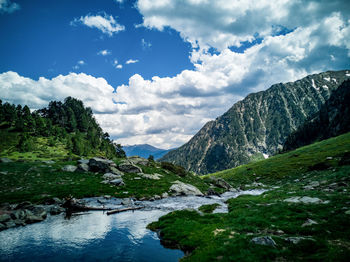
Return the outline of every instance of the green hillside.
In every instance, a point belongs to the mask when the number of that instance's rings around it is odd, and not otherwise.
[[[222,177],[236,188],[246,189],[263,188],[268,191],[259,196],[242,196],[228,201],[229,213],[225,214],[206,214],[187,210],[170,213],[148,226],[153,230],[159,230],[163,243],[169,246],[176,246],[189,253],[182,261],[299,261],[303,260],[312,261],[349,261],[350,254],[350,132],[343,135],[307,146],[257,162],[205,176],[204,180],[209,180],[211,176]],[[265,240],[265,245],[255,244]]]

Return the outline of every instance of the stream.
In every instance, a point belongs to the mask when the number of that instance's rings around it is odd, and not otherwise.
[[[185,255],[182,251],[163,248],[156,233],[146,229],[147,225],[162,216],[174,210],[193,209],[198,209],[201,205],[217,203],[221,205],[213,213],[224,213],[228,211],[225,201],[243,194],[259,195],[267,190],[249,190],[237,192],[226,192],[220,196],[200,197],[193,196],[171,197],[153,201],[137,201],[128,204],[144,206],[142,210],[129,211],[108,216],[102,211],[94,211],[75,213],[68,219],[64,214],[49,217],[42,222],[21,227],[13,228],[0,232],[0,261],[117,261],[168,261],[166,262],[177,261]],[[96,197],[83,199],[89,206],[101,206],[115,208],[126,208],[121,203],[122,199]]]

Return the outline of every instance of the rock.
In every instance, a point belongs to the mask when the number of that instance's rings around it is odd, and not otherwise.
[[[203,196],[203,194],[199,189],[192,185],[188,184],[182,182],[177,180],[178,181],[173,182],[173,185],[168,190],[176,195],[192,195]]]
[[[121,204],[123,205],[130,206],[134,205],[134,203],[133,199],[129,198],[124,198],[123,200],[122,198]]]
[[[346,215],[350,215],[350,210],[348,210],[346,211],[345,212]]]
[[[128,159],[132,164],[137,165],[144,165],[144,166],[148,165],[149,161],[146,159],[141,157],[135,156],[131,156],[133,157],[129,157]]]
[[[111,180],[120,179],[121,177],[112,173],[106,173],[103,175],[103,179],[106,180]]]
[[[71,165],[66,165],[60,170],[67,172],[75,172],[77,170],[77,166]]]
[[[156,200],[160,200],[161,198],[162,197],[158,195],[154,195],[154,199]]]
[[[15,206],[14,209],[24,209],[32,207],[32,203],[28,201],[23,201],[25,202],[22,202]]]
[[[55,205],[51,207],[49,211],[51,215],[55,215],[65,212],[65,209],[63,207],[57,206],[56,206]]]
[[[51,160],[44,160],[41,162],[49,165],[54,164],[55,164],[55,161]]]
[[[163,176],[161,175],[156,173],[152,174],[137,173],[139,174],[136,174],[144,178],[148,179],[157,180],[161,180],[159,179]]]
[[[166,198],[170,196],[167,194],[169,193],[165,192],[161,195],[162,198]]]
[[[209,188],[207,192],[207,194],[208,196],[213,195],[220,196],[220,194],[211,188]]]
[[[89,170],[89,165],[85,163],[79,163],[77,167],[79,171],[88,172]]]
[[[114,166],[116,164],[111,160],[95,157],[90,159],[88,165],[89,165],[89,169],[93,172],[109,172],[110,170],[110,166]]]
[[[110,172],[117,175],[122,176],[125,174],[116,168],[112,166],[111,168],[110,166]]]
[[[125,160],[123,161],[122,162],[122,163],[118,165],[118,169],[123,172],[130,173],[142,173],[142,169],[141,168],[126,160]]]
[[[111,180],[107,183],[117,186],[124,186],[125,184],[123,180],[124,179],[119,178],[112,180]]]
[[[255,244],[269,246],[276,247],[276,244],[274,240],[269,236],[264,236],[260,237],[256,237],[251,240],[251,242]]]
[[[7,158],[0,158],[0,163],[9,163],[13,162],[11,159]]]
[[[12,211],[14,212],[11,214],[12,219],[16,220],[17,219],[24,219],[26,215],[26,213],[22,210],[21,209],[19,210]]]
[[[6,229],[16,227],[16,223],[12,220],[9,221],[2,224],[4,224],[6,228]]]
[[[8,171],[1,171],[0,174],[3,175],[7,175],[8,173]]]
[[[295,203],[313,204],[319,204],[324,203],[326,204],[330,202],[328,201],[322,201],[322,200],[318,198],[309,197],[305,196],[301,197],[296,196],[298,197],[293,197],[283,200],[284,202]]]
[[[229,190],[233,187],[228,183],[224,180],[225,179],[214,177],[216,176],[211,176],[210,178],[213,184],[218,187],[226,189],[227,190]]]
[[[25,221],[18,219],[12,221],[17,225],[15,226],[25,226],[26,225]]]
[[[302,227],[310,226],[315,224],[319,224],[317,222],[313,220],[308,218],[306,221],[306,223],[305,221],[302,225]]]
[[[33,208],[29,209],[33,214],[35,216],[40,217],[44,219],[47,217],[47,213],[44,207],[42,206],[33,206]]]
[[[315,186],[316,187],[320,186],[320,183],[318,181],[314,181],[305,186],[303,188],[307,190],[313,190]]]
[[[44,221],[42,220],[46,219],[40,216],[32,215],[27,215],[26,218],[25,222],[28,224],[39,222]]]
[[[11,220],[11,216],[8,214],[1,214],[0,217],[0,223],[3,223],[8,221]]]
[[[307,240],[316,241],[312,238],[308,237],[309,238],[303,237],[288,237],[284,239],[285,241],[293,244],[297,244],[301,241],[303,240]]]
[[[89,160],[87,159],[81,159],[77,161],[79,164],[87,164],[88,165],[89,164]]]

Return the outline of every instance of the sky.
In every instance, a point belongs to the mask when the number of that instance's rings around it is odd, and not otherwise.
[[[81,99],[85,105],[91,107],[99,124],[116,142],[124,145],[147,144],[166,149],[180,146],[185,143],[208,121],[215,119],[248,94],[266,89],[276,83],[294,81],[309,74],[332,70],[350,69],[350,5],[347,0],[274,0],[125,0],[0,0],[0,99],[11,103],[27,105],[33,110],[46,107],[51,100],[62,100],[69,95]]]

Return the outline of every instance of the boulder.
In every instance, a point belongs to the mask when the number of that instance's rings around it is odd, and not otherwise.
[[[110,168],[110,172],[116,175],[122,176],[125,174],[116,168],[112,166]]]
[[[87,159],[81,159],[77,161],[79,164],[87,164],[88,165],[89,164],[89,160]]]
[[[11,216],[8,214],[1,214],[0,217],[0,223],[3,223],[8,221],[11,220]]]
[[[220,194],[213,189],[211,188],[209,188],[207,192],[207,194],[208,196],[213,195],[220,196]]]
[[[95,157],[90,159],[88,165],[89,165],[89,169],[93,172],[109,172],[110,170],[110,166],[114,166],[116,164],[111,160]]]
[[[55,215],[65,212],[65,209],[63,207],[57,206],[56,206],[55,205],[51,207],[49,211],[51,215]]]
[[[138,173],[138,175],[144,178],[154,180],[161,180],[159,179],[163,176],[161,175],[156,173],[152,174],[150,174]]]
[[[103,175],[103,179],[106,180],[112,180],[121,178],[121,176],[113,174],[114,173],[106,173]]]
[[[302,227],[304,227],[319,224],[317,222],[313,220],[308,218],[302,225]]]
[[[55,164],[55,161],[51,160],[44,160],[41,162],[49,165],[54,164]]]
[[[126,160],[125,160],[121,162],[122,163],[118,165],[118,169],[123,172],[130,173],[142,173],[142,169],[141,168]]]
[[[148,165],[149,161],[149,160],[146,159],[141,157],[135,156],[130,157],[128,158],[129,162],[130,162],[135,165],[144,165],[144,166]]]
[[[166,192],[162,193],[161,197],[164,198],[170,197],[168,196],[170,195]]]
[[[319,204],[323,203],[326,204],[330,202],[328,201],[323,201],[320,199],[315,197],[311,197],[305,196],[301,197],[295,196],[297,197],[293,197],[285,199],[284,202],[295,203],[312,204]]]
[[[66,165],[60,170],[67,172],[75,172],[77,170],[77,166],[71,165]]]
[[[122,198],[121,204],[123,205],[130,206],[134,205],[134,203],[133,199],[129,198],[124,198],[123,200]]]
[[[260,237],[256,237],[251,240],[252,243],[259,245],[269,246],[276,247],[276,244],[274,240],[269,236],[264,236]]]
[[[7,158],[0,158],[0,163],[8,163],[13,162],[11,159]]]
[[[182,182],[177,180],[178,181],[173,182],[173,185],[168,190],[176,195],[190,195],[203,196],[203,194],[199,189],[192,185],[188,184]]]
[[[118,186],[122,186],[125,185],[125,184],[122,178],[116,178],[118,179],[111,180],[107,183]]]
[[[211,180],[214,185],[221,188],[228,190],[229,190],[233,187],[223,179],[222,178],[218,178],[214,176],[213,176],[209,178],[211,179]]]
[[[305,237],[288,237],[284,239],[287,242],[293,244],[297,244],[301,241],[303,240],[316,241],[312,238],[308,237],[307,238]]]
[[[77,167],[79,171],[88,172],[89,170],[89,165],[85,163],[79,163]]]

